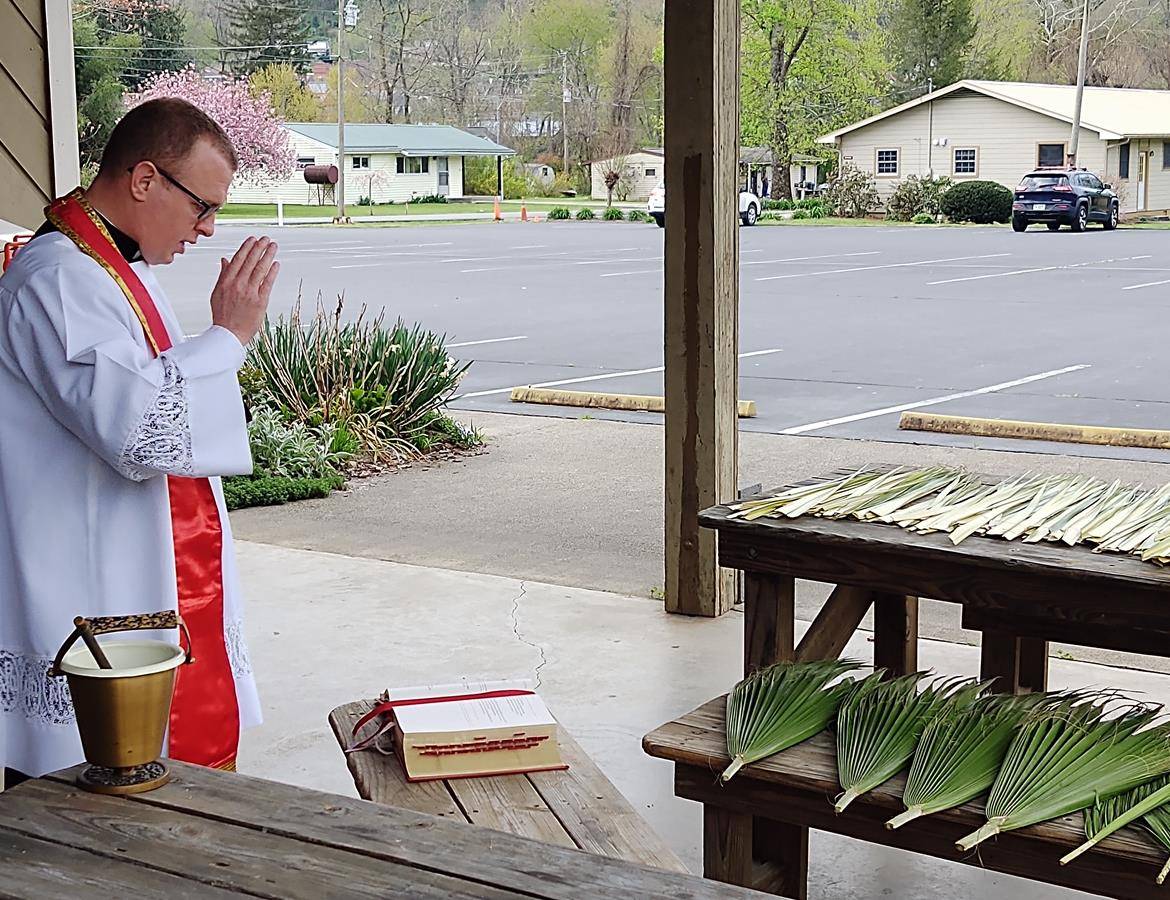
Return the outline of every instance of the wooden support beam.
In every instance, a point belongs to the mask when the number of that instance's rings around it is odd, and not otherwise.
[[[857,629],[873,602],[874,594],[867,589],[845,585],[836,586],[802,639],[796,651],[796,659],[802,661],[838,658]]]
[[[728,612],[734,604],[735,574],[718,566],[715,532],[699,528],[698,515],[703,509],[735,499],[737,463],[737,343],[739,247],[737,166],[739,142],[739,93],[738,88],[739,0],[673,0],[665,5],[664,46],[666,227],[665,232],[665,567],[666,609],[671,612],[714,617]]]
[[[760,668],[782,661],[792,661],[794,656],[795,606],[795,579],[789,576],[759,574],[751,571],[744,573],[744,609],[745,619],[744,642],[744,671],[746,675]]]
[[[874,593],[874,664],[876,668],[885,668],[890,676],[908,675],[918,670],[917,651],[919,602],[917,597],[894,594]]]

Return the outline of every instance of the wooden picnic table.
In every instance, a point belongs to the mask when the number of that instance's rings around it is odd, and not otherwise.
[[[806,516],[792,519],[733,520],[729,506],[719,506],[700,513],[701,525],[717,530],[720,565],[742,571],[745,615],[744,673],[778,661],[837,658],[872,607],[873,611],[874,664],[898,675],[917,671],[918,607],[920,597],[960,604],[963,627],[982,632],[981,678],[995,678],[997,689],[1018,692],[1047,689],[1048,641],[1170,657],[1170,571],[1127,555],[1093,552],[1085,547],[973,537],[955,546],[946,534],[918,534],[895,526]],[[756,815],[727,832],[727,820],[711,814],[707,820],[704,873],[716,878],[746,872],[752,859],[771,868],[770,890],[803,898],[807,871],[808,826]],[[798,578],[833,584],[835,588],[798,645],[795,641],[795,583]],[[843,470],[811,480],[822,480],[848,473]]]
[[[599,856],[416,812],[220,771],[173,763],[173,782],[152,792],[122,798],[93,794],[74,788],[75,769],[28,781],[0,795],[0,895],[19,898],[214,898],[243,895],[288,900],[295,898],[562,898],[749,898],[760,894],[708,880]]]

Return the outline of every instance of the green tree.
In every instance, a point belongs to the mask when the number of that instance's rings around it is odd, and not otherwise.
[[[791,197],[790,165],[794,153],[818,151],[817,137],[839,125],[872,114],[886,73],[875,0],[742,0],[741,85],[741,134],[744,144],[769,146],[776,169],[770,192],[774,199]]]
[[[123,96],[125,89],[124,77],[136,66],[142,38],[137,34],[101,35],[96,21],[89,16],[74,21],[75,71],[78,111],[78,137],[82,167],[93,172],[112,130],[124,111]]]
[[[117,3],[94,4],[93,21],[99,38],[109,41],[120,35],[136,35],[139,39],[139,50],[133,58],[133,64],[122,73],[121,79],[128,89],[136,89],[150,76],[163,72],[182,70],[192,62],[191,54],[185,47],[187,31],[184,11],[171,0],[152,0],[152,2],[139,4]]]
[[[265,66],[252,74],[248,80],[252,93],[257,96],[263,92],[267,92],[274,112],[285,121],[302,122],[316,121],[321,112],[321,104],[313,94],[305,87],[295,69],[289,63],[274,63]]]
[[[976,23],[971,0],[899,0],[892,17],[889,34],[896,85],[906,92],[925,85],[931,79],[936,90],[963,78],[969,51],[976,34]]]
[[[286,62],[299,73],[307,72],[310,64],[307,47],[311,39],[310,24],[303,8],[291,3],[260,0],[227,0],[223,6],[228,22],[227,36],[230,47],[245,48],[226,51],[226,62],[229,69],[237,74],[249,75],[268,64],[275,62]]]

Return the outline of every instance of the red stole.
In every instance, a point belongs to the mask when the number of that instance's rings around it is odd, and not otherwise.
[[[217,503],[209,479],[167,476],[177,581],[178,611],[189,629],[195,665],[179,667],[169,723],[168,755],[174,759],[215,768],[234,769],[240,728],[235,684],[225,641],[222,558],[223,536]],[[174,345],[150,295],[79,188],[63,198],[54,201],[46,211],[47,219],[111,275],[130,303],[156,356]]]

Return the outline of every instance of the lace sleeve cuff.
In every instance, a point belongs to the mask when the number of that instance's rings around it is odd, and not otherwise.
[[[160,360],[164,368],[163,382],[151,405],[146,411],[124,446],[118,468],[123,475],[132,480],[141,481],[160,473],[191,476],[194,472],[189,403],[185,380],[178,366],[164,355]]]

